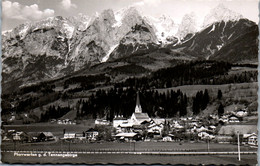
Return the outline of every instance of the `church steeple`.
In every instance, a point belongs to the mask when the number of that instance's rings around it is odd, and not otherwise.
[[[139,90],[137,93],[137,98],[136,102],[135,113],[142,113],[142,109],[140,103],[139,94]]]

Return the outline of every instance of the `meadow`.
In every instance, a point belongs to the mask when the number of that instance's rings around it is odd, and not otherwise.
[[[189,156],[181,156],[159,155],[132,155],[126,154],[128,155],[118,154],[80,154],[74,158],[50,157],[14,157],[13,153],[2,153],[2,162],[11,164],[17,163],[38,164],[42,163],[49,164],[190,164],[195,165],[204,164],[208,165],[209,164],[219,165],[223,164],[226,165],[230,164],[235,165],[257,165],[257,155],[241,155],[241,161],[238,160],[236,155],[231,155],[225,156],[225,155]]]

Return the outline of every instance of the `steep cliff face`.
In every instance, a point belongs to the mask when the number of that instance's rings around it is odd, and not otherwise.
[[[125,35],[120,42],[120,43],[111,54],[109,58],[109,60],[112,60],[124,57],[126,57],[133,54],[147,53],[152,50],[153,50],[159,46],[155,43],[157,43],[157,39],[155,34],[151,26],[144,21],[140,24],[136,24],[133,28],[132,26],[132,30]]]
[[[246,34],[251,31],[252,27],[256,26],[257,25],[253,22],[246,19],[241,19],[238,21],[232,21],[224,22],[226,21],[217,22],[197,33],[190,39],[185,42],[174,47],[176,49],[178,49],[188,54],[196,57],[208,59],[219,51],[226,45]],[[256,44],[255,46],[256,41],[252,40],[247,42],[252,43],[256,48]],[[258,37],[256,36],[255,36],[255,40]]]
[[[18,80],[24,82],[33,82],[39,80],[52,78],[58,76],[67,74],[66,72],[60,73],[61,69],[66,68],[66,62],[67,54],[69,50],[70,41],[74,33],[74,26],[65,19],[61,17],[54,17],[32,24],[24,24],[14,29],[14,30],[3,35],[2,42],[2,46],[3,78],[3,83],[13,80]]]
[[[189,14],[185,14],[182,19],[182,21],[178,28],[178,30],[176,34],[176,36],[180,39],[178,40],[184,41],[188,39],[198,31],[197,22],[196,18],[195,13],[191,13]]]

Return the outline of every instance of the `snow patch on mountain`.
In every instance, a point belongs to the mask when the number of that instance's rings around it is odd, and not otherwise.
[[[161,17],[157,18],[156,18],[149,16],[145,16],[144,19],[154,28],[156,37],[157,37],[158,41],[159,42],[166,43],[170,42],[166,39],[170,39],[168,38],[175,36],[175,33],[176,35],[178,29],[178,25],[175,24],[171,17],[166,15],[162,15]]]
[[[74,27],[69,25],[70,24],[64,23],[63,25],[64,33],[65,33],[67,38],[69,39],[72,38],[73,34],[75,28]]]
[[[105,57],[103,57],[101,61],[102,63],[107,61],[108,60],[110,55],[119,44],[115,44],[117,45],[112,46],[108,52]]]
[[[122,24],[123,14],[124,10],[120,10],[115,13],[115,17],[116,23],[111,26],[113,27],[120,27]]]
[[[219,51],[224,45],[224,43],[220,44],[222,45],[216,45],[216,46],[218,50]]]
[[[212,28],[208,33],[208,34],[214,31],[215,29],[215,25],[214,23]]]

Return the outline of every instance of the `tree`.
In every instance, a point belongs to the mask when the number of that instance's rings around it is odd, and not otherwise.
[[[209,96],[208,91],[209,90],[205,89],[202,99],[201,108],[203,111],[207,106],[207,105],[209,102]]]
[[[224,108],[221,102],[218,108],[218,114],[219,116],[223,115],[224,112]]]
[[[217,98],[220,100],[222,97],[222,91],[220,90],[218,90],[218,93]]]

